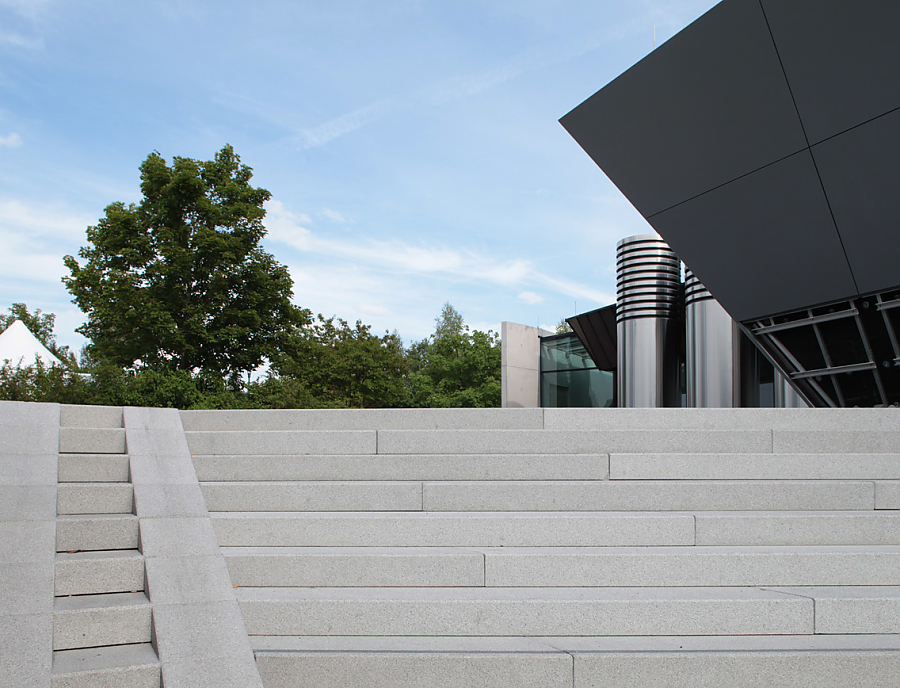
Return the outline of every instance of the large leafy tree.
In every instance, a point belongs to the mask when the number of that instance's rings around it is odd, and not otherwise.
[[[88,354],[95,361],[127,367],[137,364],[165,369],[212,372],[227,375],[253,370],[277,351],[286,333],[309,319],[309,313],[291,304],[292,282],[287,269],[259,246],[265,232],[263,203],[271,196],[267,190],[250,186],[252,172],[228,144],[209,162],[175,156],[170,167],[156,151],[140,165],[142,200],[137,204],[112,203],[105,210],[105,216],[87,231],[89,245],[80,249],[81,263],[71,256],[63,258],[72,276],[62,278],[78,306],[87,314],[87,323],[77,330],[90,339]]]

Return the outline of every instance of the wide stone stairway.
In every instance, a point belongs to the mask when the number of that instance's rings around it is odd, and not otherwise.
[[[175,411],[163,409],[94,409],[0,402],[0,588],[0,686],[69,688],[354,688],[546,688],[865,687],[900,686],[900,409],[799,410],[577,409],[298,411]]]

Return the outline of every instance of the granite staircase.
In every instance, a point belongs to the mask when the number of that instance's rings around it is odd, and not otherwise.
[[[579,688],[754,686],[874,687],[900,684],[900,418],[898,410],[501,409],[497,410],[297,411],[181,412],[193,463],[266,688],[501,686]]]
[[[151,641],[152,614],[145,588],[145,567],[139,539],[139,524],[134,512],[134,496],[126,447],[122,408],[61,406],[60,415],[56,534],[55,595],[53,614],[52,684],[54,688],[160,688],[160,665]]]

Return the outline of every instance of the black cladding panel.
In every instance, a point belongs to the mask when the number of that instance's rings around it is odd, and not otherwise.
[[[559,121],[645,217],[653,214],[801,150],[807,145],[759,0],[729,0],[715,7]]]
[[[809,152],[804,151],[650,218],[651,223],[734,319],[742,321],[841,298],[857,292]]]
[[[810,144],[814,144],[900,106],[900,41],[897,36],[900,25],[900,0],[761,0]]]
[[[896,111],[814,146],[812,152],[855,278],[862,293],[892,288],[900,284],[900,111]]]

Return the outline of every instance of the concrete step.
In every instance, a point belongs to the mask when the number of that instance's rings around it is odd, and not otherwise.
[[[53,653],[52,672],[52,688],[161,688],[161,677],[160,662],[150,642],[132,645],[121,645],[73,650],[57,651]]]
[[[344,431],[192,431],[185,434],[191,453],[209,455],[258,455],[263,454],[280,455],[374,455],[377,450],[377,434],[375,430]]]
[[[316,409],[192,411],[180,411],[185,431],[234,431],[241,430],[264,431],[330,430],[434,429],[541,429],[543,425],[543,410],[538,408],[526,409],[374,409],[326,410]]]
[[[60,483],[69,482],[128,482],[130,478],[129,456],[125,454],[61,454],[59,460],[58,479]]]
[[[900,545],[900,512],[772,512],[754,512],[697,512],[696,517],[696,545],[785,545]]]
[[[201,487],[209,512],[260,511],[422,511],[422,484],[415,482],[280,482],[249,482],[203,483]]]
[[[144,556],[136,550],[113,551],[70,553],[60,553],[56,555],[55,570],[55,592],[57,596],[97,594],[144,591]]]
[[[57,489],[57,514],[62,515],[89,514],[128,514],[133,513],[133,487],[131,483],[60,483]]]
[[[53,650],[64,650],[126,644],[147,643],[151,642],[151,604],[143,592],[64,597],[56,597],[54,605]]]
[[[58,516],[56,523],[56,534],[57,552],[64,552],[102,550],[120,550],[137,549],[139,545],[139,527],[137,517],[131,514],[89,514],[82,515]]]
[[[441,547],[516,546],[614,546],[693,545],[695,541],[694,515],[685,513],[421,513],[234,513],[212,514],[212,522],[221,547],[259,546],[354,547],[380,546],[389,547],[422,546]],[[900,519],[891,521],[893,538],[900,541]]]
[[[333,688],[495,688],[502,685],[524,688],[645,688],[652,687],[681,688],[809,688],[813,676],[816,688],[883,688],[900,672],[900,635],[804,635],[790,636],[559,637],[503,638],[465,637],[444,638],[422,637],[319,637],[255,636],[251,639],[266,688],[292,688],[299,685]]]
[[[66,427],[59,427],[59,453],[90,453],[113,454],[124,454],[126,450],[124,428]]]
[[[245,587],[421,587],[433,586],[542,587],[585,587],[794,586],[873,586],[900,585],[900,546],[880,547],[762,547],[520,548],[513,547],[476,549],[411,547],[407,548],[275,547],[223,548],[233,585]]]
[[[200,482],[257,481],[353,481],[376,480],[393,481],[410,480],[429,481],[460,480],[605,480],[608,476],[608,454],[528,454],[510,455],[488,454],[455,455],[443,454],[421,455],[379,455],[372,456],[296,455],[193,455],[193,463]]]
[[[813,599],[790,592],[741,587],[719,588],[668,588],[237,588],[237,594],[247,632],[252,635],[493,636],[675,635],[810,634],[814,632],[815,611]]]
[[[435,511],[738,511],[781,510],[801,511],[812,510],[871,510],[875,508],[874,484],[868,481],[678,481],[502,481],[424,482],[424,511]]]
[[[123,411],[122,407],[76,405],[60,405],[60,427],[103,428],[123,428]]]
[[[871,480],[900,479],[900,453],[841,454],[837,453],[803,454],[796,453],[758,454],[709,454],[693,453],[679,454],[665,453],[615,454],[609,456],[611,480]]]

